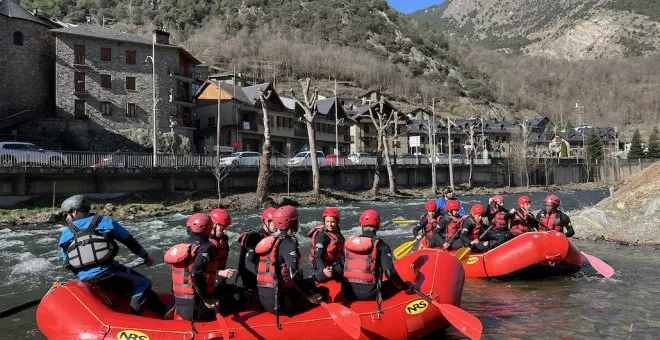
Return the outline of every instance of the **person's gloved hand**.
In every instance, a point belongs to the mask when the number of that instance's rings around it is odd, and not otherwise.
[[[313,294],[308,297],[308,301],[313,304],[321,304],[322,301],[323,303],[322,297],[320,294],[316,293],[317,294]]]

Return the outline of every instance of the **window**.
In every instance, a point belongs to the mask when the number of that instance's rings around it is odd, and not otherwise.
[[[276,121],[276,126],[281,127],[283,127],[283,117],[277,116]]]
[[[136,51],[128,50],[126,52],[126,64],[136,64]]]
[[[370,131],[370,126],[368,125],[364,125],[364,133],[368,134],[370,132],[369,129]]]
[[[23,46],[23,34],[19,31],[17,31],[13,33],[13,41],[14,45],[21,46]]]
[[[107,48],[101,47],[101,60],[104,61],[111,61],[111,48]]]
[[[83,100],[75,100],[74,107],[74,119],[84,119],[86,118],[85,107],[85,101]]]
[[[126,90],[136,91],[136,78],[134,77],[126,77]]]
[[[208,117],[208,126],[212,127],[216,126],[215,121],[215,117]]]
[[[111,115],[112,113],[112,103],[110,102],[105,101],[101,102],[101,114],[104,115]]]
[[[101,76],[101,87],[104,88],[112,88],[112,84],[111,75],[103,74]]]
[[[85,63],[85,45],[74,44],[74,64],[79,64],[84,65]]]
[[[137,116],[136,115],[136,104],[134,103],[126,103],[126,116],[133,117]]]
[[[74,72],[74,91],[77,93],[85,93],[85,73],[83,72]]]

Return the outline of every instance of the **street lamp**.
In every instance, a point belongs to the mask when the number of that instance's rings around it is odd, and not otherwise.
[[[152,55],[146,57],[145,63],[151,62],[152,66],[152,86],[153,118],[152,137],[153,157],[153,167],[157,167],[157,126],[156,103],[156,87],[155,64],[155,41],[152,41]]]

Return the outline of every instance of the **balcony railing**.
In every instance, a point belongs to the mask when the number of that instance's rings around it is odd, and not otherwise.
[[[103,169],[104,168],[129,168],[133,169],[148,168],[153,168],[153,154],[149,153],[66,152],[39,150],[41,149],[17,150],[5,150],[0,153],[0,167],[16,167],[23,168],[34,167]],[[217,163],[238,167],[257,167],[259,163],[250,161],[224,162],[219,163],[215,155],[195,154],[162,154],[157,155],[157,168],[213,168]],[[319,166],[324,167],[369,167],[376,164],[376,157],[363,157],[359,159],[351,159],[344,157],[334,158],[319,158]],[[270,164],[274,168],[286,168],[311,167],[311,159],[294,160],[284,157],[273,157]],[[412,157],[408,156],[390,156],[391,162],[400,165],[430,165],[429,158],[425,156]],[[469,159],[453,159],[453,165],[469,165]],[[491,164],[491,160],[475,159],[472,164],[479,165]],[[436,164],[443,165],[449,164],[449,159],[438,159]],[[385,162],[384,156],[381,161]]]

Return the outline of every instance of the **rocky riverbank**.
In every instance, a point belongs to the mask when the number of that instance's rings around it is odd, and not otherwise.
[[[266,206],[277,206],[285,204],[302,205],[334,205],[352,201],[378,201],[396,199],[437,197],[427,188],[410,189],[400,189],[399,194],[393,196],[385,189],[381,189],[378,195],[374,197],[367,191],[341,191],[328,189],[322,190],[319,195],[314,195],[308,192],[285,194],[280,193],[271,195],[267,203],[263,205],[256,201],[253,193],[236,194],[224,197],[219,200],[208,195],[189,193],[167,195],[149,194],[140,194],[124,195],[112,198],[94,199],[93,210],[97,212],[120,220],[160,216],[177,213],[189,213],[199,211],[208,211],[216,207],[220,207],[230,210],[254,209]],[[52,202],[37,199],[24,203],[22,207],[0,210],[0,225],[21,225],[55,223],[62,221],[62,217],[57,212],[57,208],[51,208]],[[485,195],[497,193],[508,194],[548,191],[558,192],[564,190],[585,190],[601,188],[608,185],[601,183],[582,183],[559,186],[542,187],[476,188],[468,190],[456,190],[460,196],[473,195]]]
[[[594,206],[583,210],[576,214],[570,215],[577,235],[593,240],[604,239],[624,244],[649,245],[660,246],[660,233],[658,229],[660,225],[660,161],[656,163],[622,184],[612,197],[607,198]]]

